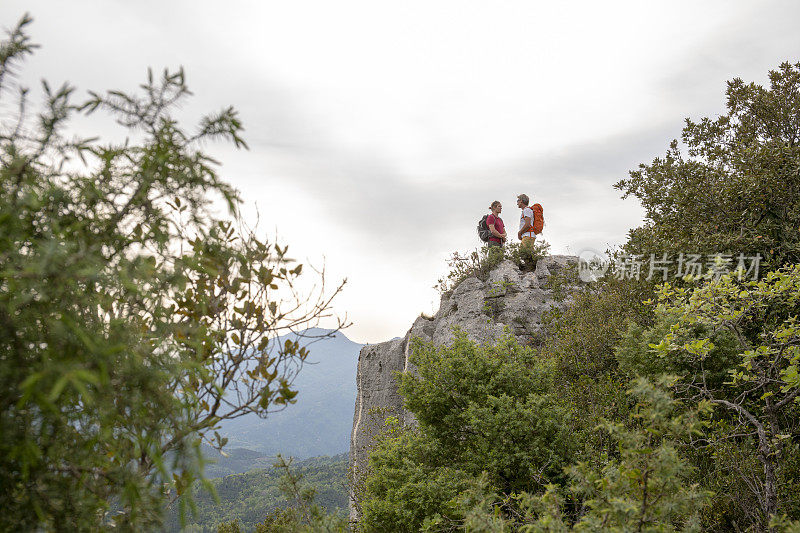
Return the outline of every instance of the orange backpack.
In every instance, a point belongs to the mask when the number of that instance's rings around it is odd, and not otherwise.
[[[532,207],[533,214],[532,229],[534,233],[538,235],[542,233],[544,224],[543,213],[543,209],[541,204],[535,203]]]

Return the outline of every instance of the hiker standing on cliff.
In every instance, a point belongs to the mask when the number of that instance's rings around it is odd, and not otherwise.
[[[507,237],[503,221],[499,216],[502,210],[502,204],[498,201],[493,201],[490,207],[491,214],[487,216],[486,223],[490,233],[488,243],[488,247],[502,247]]]
[[[532,250],[536,235],[533,228],[534,216],[533,211],[529,206],[529,197],[525,194],[520,194],[517,199],[517,206],[521,209],[520,228],[518,233],[518,237],[522,242],[522,246]]]

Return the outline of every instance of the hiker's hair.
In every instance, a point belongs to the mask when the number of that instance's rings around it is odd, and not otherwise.
[[[525,194],[519,194],[517,198],[522,201],[525,206],[529,205],[529,197]]]
[[[492,210],[498,205],[502,203],[501,202],[497,200],[496,200],[492,202],[489,209]]]

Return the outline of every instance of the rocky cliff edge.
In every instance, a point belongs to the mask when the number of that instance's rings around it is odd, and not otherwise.
[[[567,306],[567,301],[556,301],[547,280],[569,265],[577,263],[577,257],[556,255],[538,260],[534,271],[523,272],[511,261],[504,261],[491,271],[485,282],[473,276],[465,279],[449,294],[443,296],[437,313],[432,318],[423,316],[418,317],[404,337],[363,347],[360,352],[356,379],[358,391],[356,400],[350,450],[351,491],[357,492],[366,468],[368,452],[374,438],[388,416],[394,416],[403,424],[414,424],[413,414],[406,411],[395,380],[395,372],[411,371],[409,360],[412,339],[416,337],[440,345],[449,345],[453,339],[453,328],[457,326],[472,340],[481,343],[491,343],[502,337],[507,326],[521,344],[537,344],[544,334],[542,316],[549,308]],[[358,518],[357,503],[351,500],[351,519]]]

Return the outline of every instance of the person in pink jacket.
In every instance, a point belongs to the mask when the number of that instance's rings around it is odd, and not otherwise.
[[[491,213],[486,219],[486,223],[490,233],[488,243],[488,247],[502,247],[506,240],[507,236],[505,229],[503,220],[499,216],[502,210],[502,204],[498,201],[493,201],[490,207]]]

